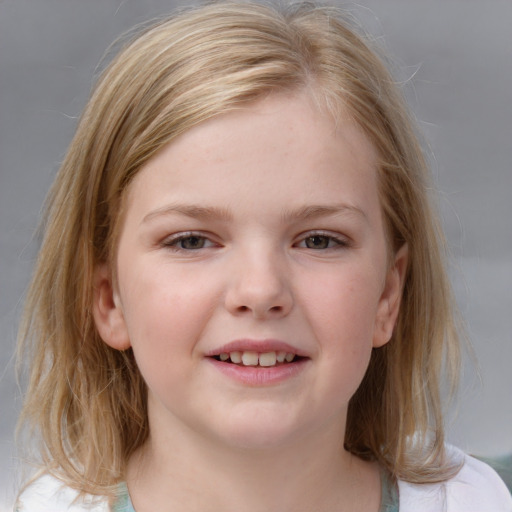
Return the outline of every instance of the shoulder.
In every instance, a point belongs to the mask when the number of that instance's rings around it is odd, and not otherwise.
[[[465,454],[456,448],[449,446],[447,452],[450,458],[456,463],[461,462],[461,469],[454,477],[445,482],[437,484],[413,484],[401,481],[398,482],[400,498],[400,512],[480,512],[489,510],[495,512],[512,512],[512,497],[504,483],[493,469],[486,464]]]
[[[108,512],[109,508],[107,502],[98,497],[87,496],[78,500],[78,491],[66,486],[59,480],[47,474],[42,476],[30,484],[22,493],[19,498],[15,507],[15,512]]]

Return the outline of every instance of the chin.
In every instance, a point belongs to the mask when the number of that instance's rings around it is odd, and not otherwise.
[[[274,450],[288,446],[299,438],[301,430],[295,421],[293,421],[291,415],[282,414],[282,412],[278,415],[269,414],[266,410],[267,415],[263,412],[244,416],[235,421],[232,417],[229,423],[224,425],[219,436],[225,444],[235,449],[248,450],[263,451],[271,449]]]

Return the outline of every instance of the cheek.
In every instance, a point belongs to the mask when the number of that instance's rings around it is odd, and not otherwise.
[[[362,341],[366,339],[371,343],[380,294],[377,277],[370,271],[347,270],[334,273],[322,280],[310,280],[306,310],[310,311],[311,319],[317,330],[325,331],[326,338],[331,340]],[[312,288],[311,282],[315,283]]]
[[[214,292],[203,285],[199,294],[197,280],[192,277],[190,279],[172,275],[166,267],[149,272],[138,271],[135,265],[125,272],[123,283],[131,283],[121,291],[121,295],[125,320],[133,349],[141,371],[147,366],[153,365],[157,367],[169,369],[179,354],[191,354],[211,311]]]
[[[185,272],[171,272],[171,267],[160,264],[152,264],[151,260],[143,265],[134,263],[122,276],[122,282],[127,283],[121,290],[122,303],[128,325],[133,324],[133,333],[140,328],[145,328],[152,332],[159,326],[173,326],[177,328],[200,308],[202,293],[204,296],[204,287],[200,288],[198,278]]]
[[[308,320],[316,337],[326,371],[330,375],[329,379],[332,385],[333,399],[348,400],[358,387],[367,369],[372,351],[374,329],[379,296],[378,281],[370,272],[351,272],[347,274],[332,275],[330,279],[317,282],[309,297],[307,306],[303,309],[309,312]],[[342,396],[338,395],[342,389]]]

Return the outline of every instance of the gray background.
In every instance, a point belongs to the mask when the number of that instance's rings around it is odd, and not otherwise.
[[[455,290],[479,361],[481,379],[477,378],[475,367],[468,364],[463,380],[458,408],[449,423],[449,440],[476,454],[493,455],[512,451],[512,207],[512,142],[512,2],[508,0],[362,0],[356,5],[349,5],[350,10],[395,58],[410,101],[431,150],[433,169],[441,193],[440,206],[454,260],[451,270]],[[16,327],[23,295],[37,250],[37,241],[33,238],[42,202],[74,131],[76,120],[88,97],[95,70],[106,48],[118,35],[135,24],[170,10],[176,2],[157,0],[0,0],[0,402],[0,512],[12,501],[15,463],[13,431],[22,393],[15,384],[13,362]]]

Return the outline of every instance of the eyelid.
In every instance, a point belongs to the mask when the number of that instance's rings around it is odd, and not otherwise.
[[[163,239],[160,244],[162,247],[171,249],[178,252],[192,252],[199,251],[203,249],[208,249],[212,247],[218,246],[220,245],[212,240],[212,236],[203,232],[197,231],[186,231],[184,232],[179,232],[168,236]],[[187,249],[178,247],[179,242],[188,239],[193,238],[203,239],[207,241],[207,246],[196,249]]]
[[[328,238],[337,244],[333,247],[328,247],[324,249],[310,249],[315,251],[328,250],[333,250],[346,248],[351,246],[351,241],[348,237],[343,235],[339,233],[334,233],[330,231],[322,230],[313,230],[300,234],[299,236],[294,244],[295,247],[304,242],[309,238],[315,237],[315,236]]]

